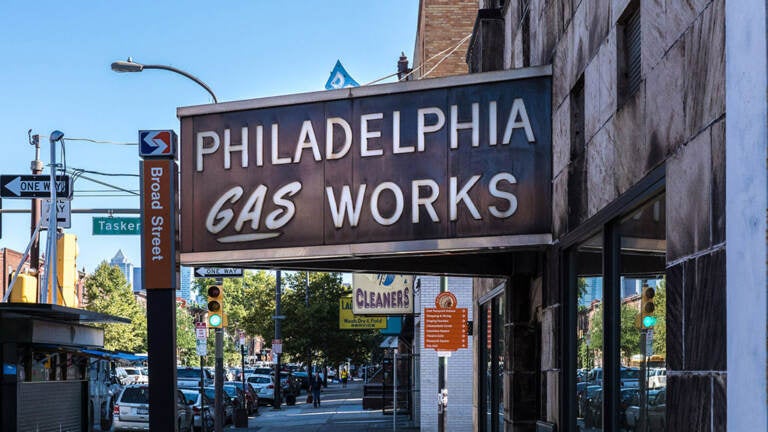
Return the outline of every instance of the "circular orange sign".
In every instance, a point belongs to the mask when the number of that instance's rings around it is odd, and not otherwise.
[[[449,309],[456,308],[458,302],[456,297],[453,293],[449,292],[441,292],[436,296],[435,301],[436,308]]]

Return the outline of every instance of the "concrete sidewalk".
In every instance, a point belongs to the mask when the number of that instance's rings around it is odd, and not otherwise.
[[[311,403],[306,405],[306,394],[302,393],[295,406],[284,406],[279,410],[275,410],[270,407],[261,407],[259,411],[261,416],[249,418],[248,428],[240,428],[228,427],[226,431],[293,432],[374,432],[390,431],[411,432],[420,430],[413,426],[413,422],[408,415],[397,415],[397,425],[393,424],[393,415],[384,415],[381,410],[362,410],[362,403],[363,385],[362,381],[353,381],[344,388],[338,383],[330,384],[322,391],[320,408],[314,408]]]

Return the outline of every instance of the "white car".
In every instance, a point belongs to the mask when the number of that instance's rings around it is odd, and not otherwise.
[[[117,367],[115,371],[117,376],[120,381],[122,385],[139,384],[148,384],[148,376],[143,373],[143,369],[139,367]]]
[[[254,374],[250,375],[246,375],[246,381],[252,385],[257,392],[259,403],[270,404],[274,402],[274,395],[275,381],[273,376],[264,374]]]
[[[649,370],[648,388],[653,389],[666,387],[666,372],[667,372],[665,368],[654,368]]]

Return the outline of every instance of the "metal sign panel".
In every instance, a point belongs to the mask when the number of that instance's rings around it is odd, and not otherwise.
[[[177,134],[172,130],[144,130],[139,132],[139,155],[143,158],[175,158],[177,151]]]
[[[356,316],[353,312],[352,307],[353,301],[352,297],[344,297],[340,299],[339,310],[339,328],[343,330],[381,329],[387,328],[387,321],[386,317]]]
[[[466,330],[466,325],[468,313],[468,308],[424,308],[424,348],[429,349],[434,349],[440,351],[453,351],[462,348],[468,348],[468,340]]]
[[[50,197],[51,193],[50,188],[50,175],[0,175],[0,197],[5,198],[19,199],[42,198]],[[56,176],[57,198],[71,198],[70,177],[65,175],[63,176]]]
[[[203,278],[208,277],[215,277],[219,278],[226,277],[243,277],[243,268],[227,268],[205,267],[200,268],[194,268],[194,276]]]
[[[149,159],[143,161],[142,172],[142,214],[141,219],[142,241],[142,286],[144,290],[157,289],[176,289],[175,249],[176,228],[175,217],[177,167],[175,161],[166,159]]]
[[[296,259],[348,255],[379,255],[424,251],[432,252],[540,244],[551,239],[551,69],[545,67],[514,71],[496,72],[261,99],[179,109],[183,153],[181,157],[181,259],[185,264],[246,262],[261,259]]]
[[[141,235],[141,217],[92,217],[92,235]]]
[[[197,322],[196,324],[195,322],[196,339],[199,340],[207,340],[208,332],[207,328],[207,324],[204,322]]]
[[[62,228],[71,228],[71,200],[67,199],[57,199],[57,227]],[[41,218],[42,228],[48,229],[50,224],[49,220],[50,216],[50,207],[51,199],[42,199]]]
[[[352,312],[357,315],[400,315],[413,313],[413,290],[414,276],[408,275],[378,274],[370,274],[354,273],[352,283],[353,290],[352,299]]]

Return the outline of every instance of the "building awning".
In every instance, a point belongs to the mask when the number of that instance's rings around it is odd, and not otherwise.
[[[103,358],[113,360],[120,360],[132,362],[133,361],[147,361],[148,357],[147,355],[129,353],[127,352],[111,351],[100,349],[82,349],[81,352],[90,356]]]
[[[52,304],[28,303],[0,303],[0,314],[8,317],[15,316],[29,317],[62,322],[91,323],[130,323],[131,319],[85,310],[86,309],[73,308]]]
[[[381,348],[397,348],[398,346],[398,336],[389,336],[384,339],[384,341],[378,346]]]

